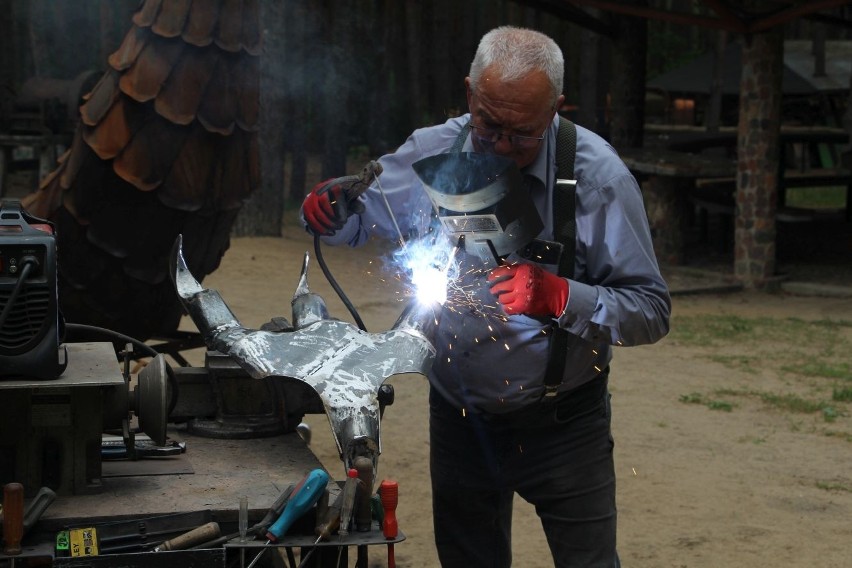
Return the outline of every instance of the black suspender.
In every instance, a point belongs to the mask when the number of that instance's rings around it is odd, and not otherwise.
[[[558,275],[569,278],[573,277],[576,248],[576,221],[575,217],[576,205],[576,183],[574,179],[574,166],[576,151],[576,128],[574,124],[564,117],[560,117],[560,126],[558,131],[556,148],[557,180],[553,196],[553,215],[554,239],[564,245],[559,264]]]
[[[574,180],[574,166],[576,151],[576,126],[570,121],[560,116],[560,126],[558,131],[556,149],[557,179],[553,194],[553,223],[555,240],[563,245],[557,275],[568,278],[573,277],[576,251],[576,180]],[[554,324],[550,344],[548,365],[544,377],[545,397],[555,396],[564,376],[566,352],[568,347],[568,332]]]

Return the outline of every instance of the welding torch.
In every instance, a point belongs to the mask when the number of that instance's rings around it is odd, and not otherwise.
[[[362,170],[359,174],[350,175],[334,178],[329,180],[320,188],[316,190],[317,195],[322,195],[337,187],[342,188],[342,201],[336,200],[331,202],[332,207],[341,210],[351,211],[355,213],[361,213],[363,210],[363,205],[357,201],[360,196],[369,189],[372,182],[377,179],[382,172],[382,166],[376,161],[370,161]]]
[[[315,192],[319,195],[329,192],[335,187],[342,187],[343,199],[331,202],[332,206],[340,211],[350,210],[356,213],[363,212],[363,205],[357,200],[370,186],[373,180],[377,180],[382,171],[382,166],[376,161],[370,161],[362,170],[360,174],[340,177],[329,180]],[[354,319],[359,329],[366,332],[366,326],[355,308],[343,290],[334,278],[323,257],[320,245],[320,235],[314,233],[314,248],[317,261],[325,277]]]

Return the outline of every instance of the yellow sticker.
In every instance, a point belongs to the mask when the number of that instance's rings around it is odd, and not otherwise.
[[[95,528],[82,528],[80,529],[74,529],[70,530],[70,551],[72,557],[94,556],[98,555],[97,532]]]

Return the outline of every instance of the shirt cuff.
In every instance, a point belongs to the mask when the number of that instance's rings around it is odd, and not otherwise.
[[[557,320],[559,327],[567,330],[572,331],[572,328],[581,329],[591,318],[597,304],[597,300],[598,292],[595,286],[590,285],[572,280],[569,280],[569,297],[564,310]]]

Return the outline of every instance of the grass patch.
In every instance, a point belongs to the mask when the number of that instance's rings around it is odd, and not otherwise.
[[[832,399],[833,401],[844,402],[852,402],[852,388],[845,387],[843,388],[836,388],[833,390]]]
[[[805,376],[829,378],[852,381],[852,367],[847,363],[838,362],[833,364],[829,364],[822,360],[811,360],[798,364],[788,365],[782,366],[782,370]]]
[[[757,369],[754,362],[759,362],[753,357],[741,355],[711,355],[710,359],[723,365],[728,368],[737,369],[752,374],[757,374]]]
[[[672,317],[672,326],[669,338],[678,344],[702,348],[707,351],[707,357],[728,367],[750,373],[756,373],[761,370],[772,370],[807,377],[813,377],[852,382],[852,367],[848,355],[852,350],[852,322],[843,320],[824,320],[808,321],[797,318],[745,318],[734,315],[704,315]]]
[[[688,404],[698,404],[703,405],[712,410],[717,410],[729,412],[733,410],[734,406],[732,403],[722,400],[708,399],[699,393],[691,393],[687,395],[681,395],[679,398],[680,401]]]
[[[845,483],[823,482],[819,481],[815,484],[817,488],[828,491],[837,492],[852,492],[852,487]]]
[[[739,373],[781,380],[785,386],[766,389],[716,390],[707,394],[695,392],[680,397],[680,402],[703,405],[710,409],[731,412],[738,406],[729,402],[737,397],[748,397],[785,414],[820,415],[825,422],[834,422],[849,415],[849,405],[852,401],[852,367],[848,355],[852,350],[852,322],[843,320],[821,320],[809,321],[798,318],[748,318],[735,315],[674,316],[669,336],[676,344],[694,347],[705,357]]]
[[[702,315],[678,318],[673,318],[672,328],[669,337],[683,343],[697,345],[715,345],[721,342],[726,342],[732,338],[752,336],[754,332],[753,321],[735,316]]]
[[[734,315],[713,315],[705,314],[692,316],[676,316],[672,318],[672,327],[669,337],[683,344],[699,346],[718,346],[734,344],[773,341],[788,343],[790,347],[818,347],[819,353],[839,358],[841,354],[848,356],[848,348],[852,346],[852,340],[845,337],[842,331],[852,327],[852,322],[841,320],[824,320],[806,321],[799,318],[745,318]],[[838,368],[843,368],[843,364],[838,360]],[[845,362],[847,369],[849,364]]]
[[[767,442],[766,438],[760,437],[753,437],[749,436],[738,439],[740,443],[750,443],[756,445],[761,445]]]
[[[824,401],[817,401],[805,399],[797,395],[791,394],[779,394],[769,393],[749,392],[748,395],[758,397],[763,403],[782,411],[791,413],[808,414],[821,413],[825,421],[829,422],[833,422],[841,413],[836,407]]]
[[[769,393],[751,393],[757,396],[766,404],[787,412],[808,414],[821,411],[826,407],[826,403],[807,400],[796,395],[786,394],[781,395]]]
[[[795,414],[811,414],[820,413],[826,422],[832,422],[841,416],[846,416],[845,412],[837,406],[825,401],[818,401],[806,399],[794,394],[779,394],[747,390],[719,389],[713,392],[713,396],[724,397],[746,397],[758,399],[766,405],[773,407],[780,411]],[[686,395],[680,395],[679,400],[684,403],[704,405],[713,410],[733,411],[736,405],[724,400],[709,397],[697,392]]]
[[[785,192],[785,204],[790,207],[813,209],[841,209],[845,207],[846,203],[846,186],[825,186],[823,187],[807,187],[787,188]]]
[[[835,431],[833,430],[828,430],[823,433],[827,437],[833,438],[837,438],[849,443],[852,443],[852,433]]]

